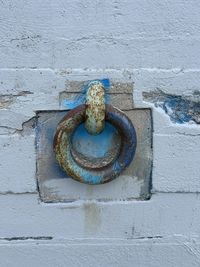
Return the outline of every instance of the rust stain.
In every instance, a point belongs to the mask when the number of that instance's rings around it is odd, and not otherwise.
[[[99,206],[95,203],[85,203],[83,207],[84,209],[84,220],[85,230],[86,234],[95,234],[99,229],[101,225],[101,210]]]

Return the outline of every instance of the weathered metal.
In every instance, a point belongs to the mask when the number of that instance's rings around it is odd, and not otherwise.
[[[99,134],[104,129],[105,119],[105,92],[104,87],[102,83],[98,81],[94,81],[90,83],[88,87],[89,87],[86,94],[86,115],[85,126],[89,133],[92,134]]]
[[[116,159],[120,152],[121,144],[121,137],[119,131],[113,126],[106,121],[104,129],[101,133],[97,135],[93,135],[89,134],[85,127],[85,123],[81,123],[76,129],[73,134],[71,142],[72,144],[71,148],[71,152],[76,162],[81,166],[85,168],[92,168],[90,169],[100,168],[107,165],[111,163]]]
[[[110,160],[106,161],[106,164],[101,163],[101,164],[92,166],[84,163],[89,161],[82,158],[73,150],[72,145],[72,137],[74,132],[80,124],[84,122],[86,118],[86,105],[81,105],[76,108],[68,112],[66,116],[62,119],[58,125],[56,133],[54,139],[54,150],[58,161],[60,165],[65,171],[69,175],[78,181],[90,184],[99,184],[107,182],[113,179],[121,173],[131,162],[135,154],[136,148],[136,134],[135,129],[130,119],[121,111],[115,108],[110,105],[106,105],[105,116],[105,120],[109,123],[113,125],[118,131],[121,137],[119,153],[118,152],[113,154],[111,152]]]

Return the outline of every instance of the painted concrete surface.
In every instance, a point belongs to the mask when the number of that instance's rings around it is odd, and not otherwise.
[[[200,126],[196,123],[189,121],[179,124],[170,119],[169,113],[145,98],[145,94],[160,91],[164,94],[199,103],[200,66],[199,53],[200,2],[196,0],[162,0],[150,1],[145,0],[105,1],[90,0],[60,1],[31,1],[19,0],[7,1],[1,0],[0,6],[0,164],[0,266],[70,266],[74,267],[103,266],[146,266],[181,267],[200,266],[199,248],[200,218],[200,201],[199,197],[200,187],[199,163],[200,153]],[[77,85],[86,81],[107,78],[115,82],[132,84],[131,88],[118,88],[118,94],[110,94],[111,102],[120,103],[121,109],[128,110],[132,105],[136,108],[151,108],[153,116],[153,146],[152,197],[147,201],[135,200],[124,201],[114,200],[109,202],[93,200],[78,200],[72,203],[42,203],[39,197],[35,172],[36,168],[35,135],[34,127],[36,111],[63,110],[61,99],[70,92],[72,98],[77,92]],[[112,194],[117,192],[113,186]]]
[[[1,68],[27,68],[31,67],[38,68],[114,68],[141,68],[143,67],[152,68],[156,67],[169,69],[174,67],[191,68],[199,68],[199,62],[198,55],[200,50],[198,37],[199,17],[199,0],[194,0],[190,1],[182,0],[175,1],[171,0],[163,1],[157,0],[152,3],[146,0],[127,1],[118,1],[114,0],[101,2],[88,0],[62,1],[57,1],[45,0],[41,5],[40,1],[29,1],[21,0],[19,3],[14,1],[2,1],[1,8],[2,25],[0,34],[1,46]]]
[[[141,267],[145,266],[156,267],[164,266],[169,267],[175,267],[179,266],[186,267],[191,266],[198,267],[200,263],[199,254],[200,245],[198,239],[194,238],[189,239],[185,238],[175,237],[174,239],[166,238],[166,240],[159,241],[159,237],[154,239],[150,239],[127,241],[123,241],[119,240],[115,241],[100,241],[94,240],[83,243],[82,240],[64,242],[61,240],[52,241],[51,247],[47,241],[38,241],[28,240],[27,242],[21,241],[17,241],[5,242],[0,244],[0,256],[5,258],[5,266],[11,267],[16,266],[12,259],[14,258],[20,266],[28,266],[32,267],[39,266],[66,266],[79,267],[86,266],[90,267],[97,266],[95,267],[109,266],[113,267],[130,266],[134,266]]]
[[[163,238],[170,236],[172,238],[178,236],[185,236],[189,238],[195,236],[199,239],[199,234],[200,228],[199,219],[200,199],[199,194],[189,193],[154,193],[149,201],[114,201],[110,202],[88,201],[80,201],[68,203],[42,203],[39,199],[38,194],[28,194],[8,194],[0,196],[1,205],[7,208],[1,209],[0,234],[1,238],[26,237],[49,237],[55,239],[62,239],[69,240],[83,239],[83,242],[92,239],[96,238],[105,242],[110,239],[115,240],[121,239],[125,242],[128,239],[140,238],[141,239],[160,236]]]

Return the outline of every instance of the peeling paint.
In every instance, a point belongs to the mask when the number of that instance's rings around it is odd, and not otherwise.
[[[181,124],[191,122],[198,124],[200,124],[200,102],[199,98],[200,96],[200,92],[194,92],[193,96],[188,97],[177,95],[173,95],[164,93],[161,89],[156,91],[147,92],[143,92],[143,97],[145,101],[153,103],[156,107],[161,107],[170,118],[172,122]]]
[[[25,96],[29,94],[33,94],[32,92],[28,91],[23,91],[19,92],[18,94],[16,94],[0,95],[0,109],[5,109],[9,108],[9,107],[18,97]]]

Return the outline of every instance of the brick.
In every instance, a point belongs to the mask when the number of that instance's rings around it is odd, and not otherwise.
[[[128,67],[141,68],[150,67],[169,68],[178,67],[199,68],[199,61],[196,55],[199,54],[199,42],[196,36],[198,32],[199,23],[199,17],[198,13],[199,3],[194,0],[187,2],[184,0],[179,0],[175,4],[173,0],[162,2],[156,0],[153,4],[146,0],[133,2],[129,0],[117,3],[113,0],[99,5],[97,1],[92,2],[88,0],[83,4],[80,0],[72,3],[69,1],[62,5],[58,2],[45,1],[42,5],[38,2],[27,2],[23,0],[16,5],[12,4],[1,3],[2,17],[2,25],[0,33],[1,57],[1,68],[25,68],[29,67],[34,68],[57,68],[61,67],[68,68],[121,68]],[[37,14],[37,25],[35,22],[35,14]],[[105,31],[105,24],[108,25]],[[96,10],[98,6],[98,15]]]
[[[170,238],[163,239],[158,237],[141,240],[130,240],[104,241],[97,240],[93,241],[89,240],[85,241],[68,241],[52,240],[54,241],[43,240],[36,237],[32,239],[23,241],[18,240],[13,242],[7,241],[3,241],[0,243],[1,251],[0,249],[1,263],[4,265],[10,267],[18,265],[19,266],[27,266],[34,267],[39,264],[45,267],[49,266],[92,267],[92,266],[99,267],[103,266],[118,267],[124,266],[128,267],[132,267],[134,262],[138,266],[161,267],[159,266],[167,267],[176,266],[187,267],[189,266],[198,267],[200,262],[198,252],[200,248],[200,244],[198,238],[186,239],[188,238],[182,239],[178,237],[174,239]]]
[[[27,136],[23,136],[19,134],[15,134],[8,136],[0,136],[0,177],[1,175],[0,184],[0,193],[12,192],[15,193],[36,192],[35,167],[36,169],[35,162],[34,135]]]
[[[174,135],[156,134],[153,141],[154,151],[153,175],[152,179],[153,183],[153,191],[172,192],[200,192],[200,179],[199,181],[200,167],[199,163],[200,147],[199,145],[200,141],[200,135],[195,136],[186,134],[180,135]]]
[[[144,239],[150,237],[160,236],[164,238],[170,236],[175,240],[176,236],[184,236],[189,238],[193,236],[199,237],[200,226],[199,221],[199,217],[200,201],[199,194],[189,193],[158,193],[153,195],[149,201],[115,201],[111,202],[81,201],[79,200],[74,203],[60,203],[46,204],[38,202],[38,194],[33,194],[13,195],[15,194],[0,195],[1,206],[5,208],[1,208],[0,233],[0,237],[6,237],[10,238],[20,236],[50,236],[54,239],[63,239],[74,240],[93,239],[105,241],[111,240],[116,241],[120,239],[125,240]]]

